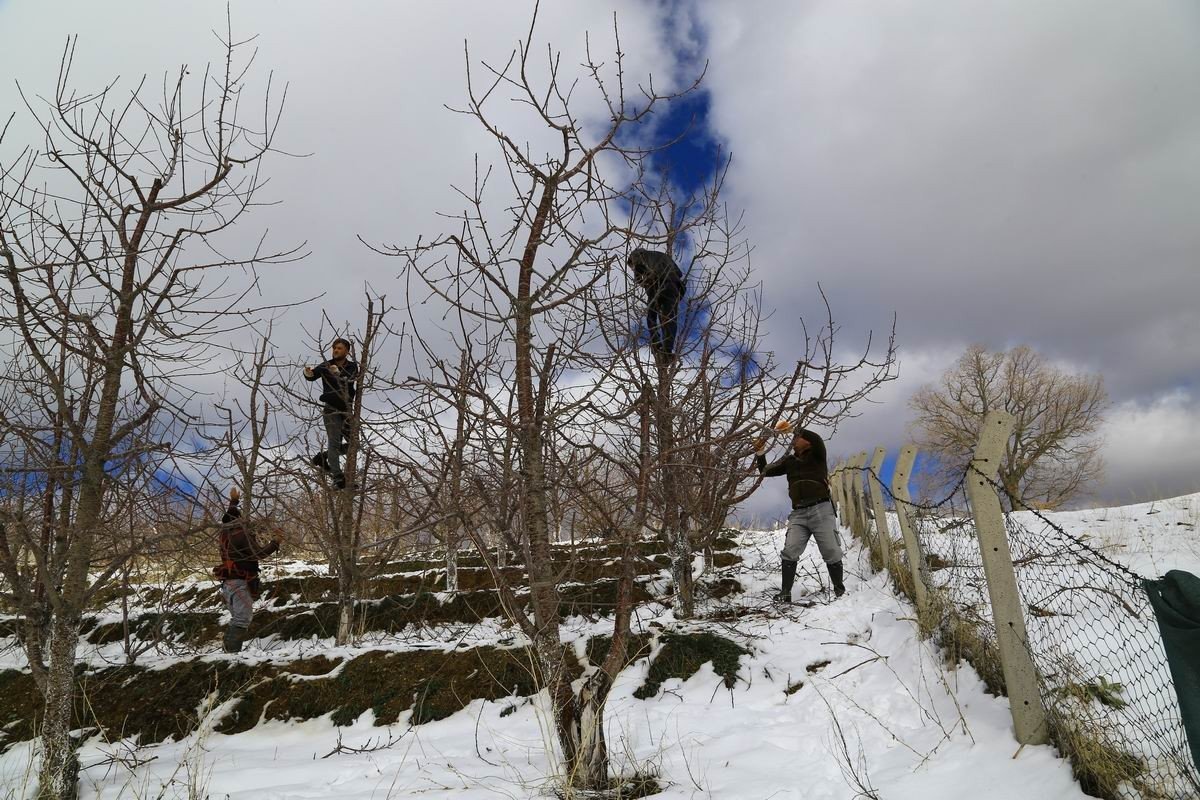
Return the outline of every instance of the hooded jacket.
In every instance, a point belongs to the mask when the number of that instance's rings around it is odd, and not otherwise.
[[[683,294],[685,283],[682,271],[668,254],[639,248],[632,251],[627,262],[632,268],[636,282],[646,291],[650,304],[677,302]]]
[[[786,475],[788,482],[788,492],[793,508],[812,504],[830,498],[826,449],[822,437],[806,429],[799,429],[795,434],[806,439],[811,445],[800,457],[791,451],[778,460],[768,465],[764,455],[756,455],[755,464],[761,474],[765,477],[772,477]]]

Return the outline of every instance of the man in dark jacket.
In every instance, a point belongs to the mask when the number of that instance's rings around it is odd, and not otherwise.
[[[804,551],[810,538],[815,537],[822,557],[826,564],[836,597],[844,594],[842,555],[829,487],[825,444],[820,436],[806,429],[797,429],[792,440],[792,451],[768,466],[766,460],[767,438],[755,440],[756,466],[763,477],[786,476],[792,509],[784,547],[782,551],[782,587],[775,599],[790,603],[799,558]]]
[[[648,300],[647,319],[651,348],[668,357],[674,352],[680,303],[685,293],[685,283],[682,271],[668,254],[639,248],[632,251],[627,258],[627,265],[632,269],[635,281],[646,291]]]
[[[261,593],[259,581],[259,559],[275,553],[279,547],[279,537],[275,535],[265,547],[259,543],[241,518],[239,491],[235,488],[230,491],[230,504],[223,516],[219,540],[221,564],[212,571],[221,581],[221,595],[231,613],[231,620],[224,636],[224,651],[239,652],[246,637],[253,613],[253,603]]]
[[[322,383],[322,392],[319,398],[323,405],[322,413],[327,436],[327,448],[325,452],[314,457],[314,462],[331,474],[336,488],[345,489],[345,480],[341,464],[341,456],[344,451],[343,439],[348,441],[358,373],[358,364],[349,359],[350,341],[339,337],[332,343],[330,359],[315,367],[304,367],[304,377],[311,382],[320,379]]]

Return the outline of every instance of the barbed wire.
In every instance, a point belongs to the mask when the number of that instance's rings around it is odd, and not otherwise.
[[[967,472],[963,473],[944,499],[933,503],[919,503],[909,499],[903,498],[895,494],[872,468],[868,466],[855,468],[874,478],[886,494],[892,501],[917,510],[929,512],[939,510],[951,502],[964,487],[967,479]]]
[[[1092,547],[1083,540],[1067,531],[1049,519],[1039,509],[1022,507],[1018,509],[1015,507],[1020,501],[1014,498],[1004,486],[996,480],[980,471],[973,463],[967,468],[986,481],[997,492],[1008,499],[1014,511],[1032,514],[1053,530],[1093,557],[1101,561],[1126,577],[1134,588],[1140,590],[1147,578],[1128,567],[1106,556],[1101,552]]]

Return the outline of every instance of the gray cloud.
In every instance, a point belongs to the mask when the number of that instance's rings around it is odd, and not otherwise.
[[[1200,371],[1199,230],[1193,219],[1200,191],[1200,12],[1191,4],[906,2],[866,6],[833,2],[754,4],[751,8],[705,1],[701,7],[709,38],[713,125],[735,154],[729,200],[746,210],[756,248],[756,268],[777,304],[810,314],[816,280],[827,289],[847,333],[885,327],[893,309],[898,312],[905,389],[842,430],[838,449],[851,452],[872,442],[894,446],[902,442],[908,415],[903,403],[914,374],[933,378],[970,341],[998,348],[1027,342],[1058,361],[1103,374],[1114,400],[1149,406]],[[773,319],[770,345],[785,357],[797,331],[789,313]],[[1127,475],[1116,470],[1105,492],[1122,492]],[[1181,455],[1174,441],[1159,445]]]
[[[480,1],[451,4],[279,2],[232,4],[234,38],[256,37],[258,52],[243,107],[252,116],[260,112],[251,101],[273,70],[277,96],[285,81],[290,87],[276,145],[301,157],[274,156],[264,165],[271,182],[260,198],[280,205],[254,210],[222,244],[227,249],[246,253],[265,229],[280,246],[307,241],[311,256],[300,263],[262,271],[262,294],[272,301],[296,300],[324,291],[324,300],[290,315],[280,329],[281,346],[290,338],[302,349],[301,322],[316,330],[322,309],[336,322],[360,319],[363,288],[367,282],[397,303],[403,290],[395,279],[399,263],[371,253],[357,240],[404,244],[445,230],[436,213],[462,208],[452,185],[470,186],[477,152],[485,169],[496,150],[475,121],[444,108],[466,106],[464,40],[470,40],[472,59],[502,65],[528,29],[532,3],[516,6]],[[69,34],[79,33],[73,85],[93,90],[121,74],[125,90],[146,73],[153,87],[185,62],[197,76],[205,64],[224,58],[212,30],[225,31],[225,4],[168,4],[125,1],[111,7],[84,2],[0,5],[0,28],[21,33],[6,40],[0,109],[20,109],[13,78],[29,93],[51,96],[63,45]],[[539,16],[532,71],[545,74],[547,41],[561,51],[565,71],[576,78],[590,31],[594,51],[611,65],[613,14],[618,14],[629,79],[635,84],[651,72],[667,83],[675,70],[674,58],[659,46],[661,10],[631,1],[570,6],[544,5]],[[0,152],[8,158],[24,143],[37,143],[22,108]],[[513,121],[521,112],[502,89],[493,107],[501,121]],[[580,87],[581,103],[588,104],[587,87]]]
[[[1170,418],[1172,425],[1200,428],[1195,400],[1163,405],[1200,370],[1199,229],[1193,219],[1200,193],[1200,12],[1193,4],[900,2],[865,6],[838,2],[698,3],[696,14],[630,0],[608,4],[544,4],[538,33],[564,50],[563,64],[582,61],[585,29],[606,52],[616,8],[630,75],[679,76],[677,57],[660,47],[668,32],[687,58],[708,58],[713,128],[735,154],[727,201],[745,211],[757,270],[778,313],[770,320],[769,346],[787,360],[797,313],[820,316],[814,285],[821,280],[849,339],[886,327],[897,310],[903,359],[901,380],[832,439],[838,453],[902,441],[908,392],[939,373],[971,341],[998,347],[1027,342],[1059,361],[1102,373],[1117,403],[1109,429],[1123,432]],[[501,61],[524,31],[526,18],[506,4],[342,4],[278,2],[233,5],[235,32],[257,35],[259,79],[270,69],[291,85],[279,145],[306,158],[275,157],[264,199],[283,201],[248,218],[229,244],[248,246],[266,228],[280,245],[307,239],[313,255],[302,263],[264,272],[263,294],[275,301],[326,291],[322,305],[335,321],[357,317],[365,281],[399,299],[394,263],[366,251],[355,239],[404,243],[442,227],[434,212],[459,206],[450,184],[470,182],[475,154],[490,158],[489,144],[469,119],[445,111],[464,97],[462,40],[470,38],[474,56]],[[159,76],[185,62],[197,67],[220,56],[211,30],[224,28],[223,4],[118,3],[0,4],[0,28],[8,32],[1,71],[34,93],[49,94],[67,34],[80,33],[76,83],[91,89],[113,77]],[[1179,437],[1162,437],[1154,446],[1163,457],[1130,471],[1112,457],[1107,494],[1134,492],[1132,480],[1196,464]],[[280,334],[284,350],[302,351],[298,323],[318,317],[316,307],[292,315]],[[21,113],[0,150],[7,157],[32,137]],[[0,84],[0,112],[20,107],[11,79]]]
[[[1132,400],[1119,404],[1110,415],[1104,430],[1107,480],[1097,491],[1097,495],[1127,503],[1200,492],[1200,476],[1196,469],[1196,453],[1200,451],[1200,398],[1185,389],[1164,394],[1148,402]]]

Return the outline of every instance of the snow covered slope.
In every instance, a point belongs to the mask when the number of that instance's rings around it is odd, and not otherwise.
[[[744,563],[721,571],[741,582],[746,592],[702,604],[702,620],[679,623],[664,603],[650,602],[637,615],[640,632],[709,630],[745,647],[732,690],[708,663],[687,680],[669,679],[650,700],[633,697],[646,678],[649,661],[644,657],[622,672],[608,705],[607,733],[615,768],[657,771],[665,798],[852,798],[872,795],[892,800],[948,798],[1050,800],[1084,797],[1066,764],[1050,746],[1020,747],[1013,738],[1006,700],[988,695],[969,665],[947,666],[941,653],[916,635],[913,608],[889,589],[883,576],[868,574],[865,555],[855,542],[847,550],[847,597],[825,604],[816,551],[805,554],[797,593],[814,590],[816,605],[779,610],[764,599],[774,584],[783,531],[743,533],[738,543]],[[348,726],[337,727],[327,716],[301,722],[268,721],[235,736],[213,732],[226,707],[199,708],[208,721],[184,740],[139,748],[90,740],[81,748],[83,797],[342,798],[525,798],[552,793],[552,729],[541,697],[475,701],[446,719],[410,727],[404,714],[391,726],[377,727],[369,710]],[[1055,514],[1054,521],[1145,575],[1181,568],[1200,572],[1196,527],[1200,496],[1190,496],[1152,504]],[[328,640],[254,640],[242,659],[279,662],[321,654],[350,656],[358,652],[512,642],[511,630],[488,622],[464,630],[429,628],[419,634],[377,635],[358,648],[335,649]],[[26,796],[35,748],[27,741],[0,755],[0,798]],[[571,619],[570,635],[582,640],[607,631],[605,620]],[[185,656],[159,654],[150,660],[162,667]],[[194,657],[226,660],[225,654],[205,653]],[[5,660],[20,661],[12,648]]]

